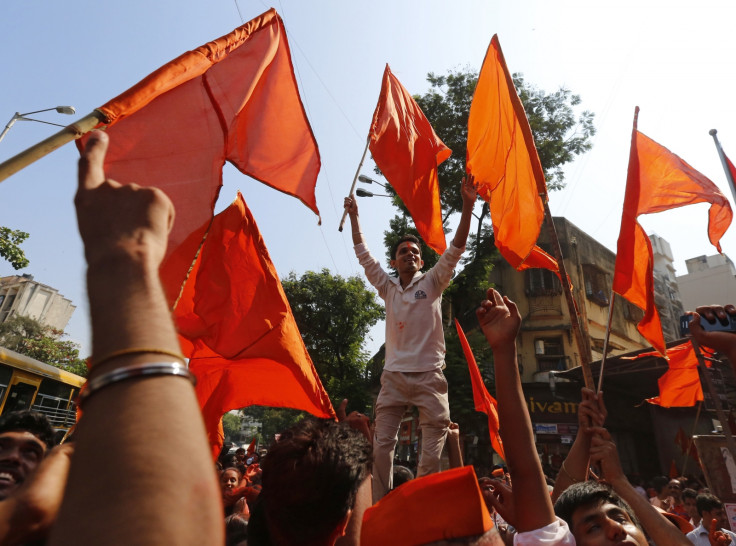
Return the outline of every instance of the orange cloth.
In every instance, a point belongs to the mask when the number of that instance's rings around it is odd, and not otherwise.
[[[451,152],[439,138],[418,105],[386,65],[383,77],[381,92],[373,117],[369,137],[369,148],[376,164],[409,210],[420,235],[427,245],[441,255],[446,248],[440,203],[437,167],[450,156]]]
[[[466,169],[475,176],[480,196],[489,203],[496,246],[511,266],[518,270],[530,267],[544,267],[558,272],[557,261],[536,246],[544,216],[543,200],[547,198],[546,183],[529,124],[507,68],[497,35],[494,35],[487,51],[474,94],[469,115]]]
[[[255,451],[256,449],[257,437],[253,437],[253,438],[246,451],[247,455],[252,455]]]
[[[251,405],[260,405],[301,409],[319,417],[334,418],[335,413],[305,347],[273,264],[252,216],[239,194],[234,203],[215,217],[201,252],[196,261],[175,311],[183,353],[190,358],[190,369],[197,378],[196,392],[215,457],[222,441],[217,434],[217,426],[224,412]]]
[[[691,204],[705,202],[710,203],[708,233],[710,242],[721,252],[720,239],[730,225],[733,215],[727,199],[713,183],[672,152],[652,140],[637,130],[638,106],[634,121],[626,188],[613,284],[613,290],[644,311],[644,317],[636,327],[658,352],[665,356],[666,350],[659,315],[654,303],[653,258],[650,240],[637,220],[639,215],[659,212]]]
[[[667,351],[669,359],[668,363],[669,369],[658,380],[659,396],[645,400],[647,402],[664,407],[690,407],[703,400],[703,393],[698,371],[698,364],[694,349],[690,341],[671,348]],[[657,351],[639,354],[637,358],[652,356],[662,356]]]
[[[98,109],[108,118],[110,144],[105,163],[106,174],[117,181],[161,188],[172,200],[177,211],[161,276],[170,302],[174,302],[204,234],[204,228],[194,237],[189,236],[210,220],[222,181],[222,169],[226,160],[242,172],[278,190],[298,198],[318,215],[314,190],[320,166],[319,152],[299,96],[283,22],[274,10],[270,10],[225,36],[184,54],[154,72],[130,89]]]
[[[455,323],[461,345],[468,364],[470,374],[475,410],[487,414],[490,439],[494,450],[498,453],[501,458],[505,460],[505,454],[499,431],[499,420],[497,410],[497,401],[491,396],[486,387],[481,376],[478,366],[463,330],[456,318]]]
[[[415,479],[407,482],[391,492],[365,512],[361,532],[360,546],[385,546],[391,544],[408,546],[425,544],[443,539],[480,535],[493,528],[493,523],[480,490],[473,466],[466,466]]]

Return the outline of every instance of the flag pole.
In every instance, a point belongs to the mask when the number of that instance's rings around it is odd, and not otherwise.
[[[0,183],[4,180],[41,158],[67,143],[79,138],[101,123],[107,122],[104,114],[98,110],[94,111],[77,121],[65,127],[53,135],[23,151],[0,164]]]
[[[589,342],[587,337],[583,337],[583,331],[580,318],[571,288],[569,280],[564,263],[560,244],[548,202],[546,194],[539,194],[543,204],[551,240],[553,241],[553,249],[558,265],[564,293],[570,317],[571,325],[578,350],[585,386],[593,390],[595,385],[590,367],[590,355]]]
[[[690,451],[692,447],[693,443],[693,437],[695,434],[697,427],[701,411],[703,404],[702,400],[698,402],[698,407],[691,435],[690,436],[687,449],[684,456],[682,468],[682,475],[685,475],[690,456]]]
[[[368,149],[370,141],[370,137],[367,137],[366,145],[359,164],[354,177],[349,194],[350,197],[353,197],[359,174],[365,159]],[[343,231],[343,227],[348,213],[347,209],[345,209],[341,220],[339,226],[338,231],[341,232]]]
[[[714,386],[706,365],[705,360],[700,350],[699,343],[691,336],[690,340],[693,346],[698,362],[698,366],[701,371],[706,383],[706,387],[712,398],[716,409],[716,413],[718,418],[721,423],[722,429],[725,436],[726,445],[732,456],[736,458],[736,443],[731,432],[729,422],[720,400],[720,398]]]
[[[605,335],[599,375],[598,383],[596,392],[600,392],[602,387],[604,367],[607,355],[607,349],[610,335],[614,303],[615,296],[615,292],[611,289],[611,295],[609,299],[609,305],[607,326]]]
[[[730,187],[734,203],[736,203],[736,183],[733,174],[729,168],[728,161],[717,137],[717,129],[712,129],[708,132],[713,138],[723,167]]]

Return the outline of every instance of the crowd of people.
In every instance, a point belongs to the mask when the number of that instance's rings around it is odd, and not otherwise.
[[[477,310],[478,325],[493,352],[500,428],[507,461],[488,476],[476,476],[473,466],[463,466],[458,430],[445,413],[446,386],[437,354],[445,344],[436,334],[423,341],[432,347],[414,347],[416,333],[408,323],[416,313],[433,313],[444,286],[447,264],[439,263],[437,271],[422,273],[418,241],[403,239],[394,252],[399,280],[388,280],[364,247],[354,202],[346,199],[357,254],[397,323],[387,322],[387,338],[395,339],[393,376],[383,381],[375,425],[357,412],[346,414],[346,401],[338,410],[338,421],[307,417],[283,432],[265,453],[243,448],[212,461],[201,415],[158,276],[175,210],[166,196],[157,189],[120,184],[105,177],[103,164],[108,138],[102,131],[91,134],[80,162],[76,208],[88,266],[87,280],[93,331],[93,350],[88,383],[79,401],[81,416],[71,441],[53,447],[54,431],[42,416],[26,411],[0,417],[0,544],[143,544],[312,545],[513,544],[568,545],[579,544],[736,545],[722,503],[697,481],[655,479],[651,495],[624,475],[616,447],[607,428],[603,394],[582,389],[578,434],[551,488],[544,475],[520,381],[516,340],[522,320],[515,303],[491,288]],[[391,467],[397,434],[396,408],[427,401],[422,426],[430,431],[417,477],[406,467]],[[690,330],[700,344],[710,346],[736,363],[736,337],[729,333],[703,331],[700,320],[715,321],[736,313],[734,306],[710,306],[695,311]],[[467,234],[464,215],[453,245],[459,259]],[[408,367],[409,351],[431,359],[425,369]],[[441,446],[446,444],[452,469],[438,472]],[[471,180],[463,182],[463,200],[476,199]],[[431,324],[435,317],[422,316],[423,324]]]

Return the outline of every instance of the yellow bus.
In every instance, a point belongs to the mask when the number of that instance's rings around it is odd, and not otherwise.
[[[76,421],[76,406],[75,401],[81,387],[87,379],[2,347],[0,347],[0,415],[7,412],[28,409],[44,414],[56,430],[68,430]]]

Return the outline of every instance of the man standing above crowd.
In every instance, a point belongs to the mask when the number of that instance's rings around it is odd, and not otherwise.
[[[470,219],[477,194],[472,176],[462,180],[461,191],[463,203],[461,219],[451,244],[432,269],[423,274],[420,240],[412,235],[404,235],[391,251],[390,266],[396,270],[398,277],[391,277],[382,268],[378,260],[370,254],[361,232],[357,204],[354,197],[347,197],[344,202],[351,221],[354,249],[370,283],[375,287],[386,306],[385,364],[381,379],[381,389],[375,406],[375,430],[373,448],[373,501],[379,501],[392,487],[392,467],[399,426],[408,404],[418,407],[422,440],[422,451],[417,473],[418,477],[439,471],[440,457],[450,421],[446,379],[443,374],[445,349],[441,310],[441,297],[464,250],[470,224]]]

